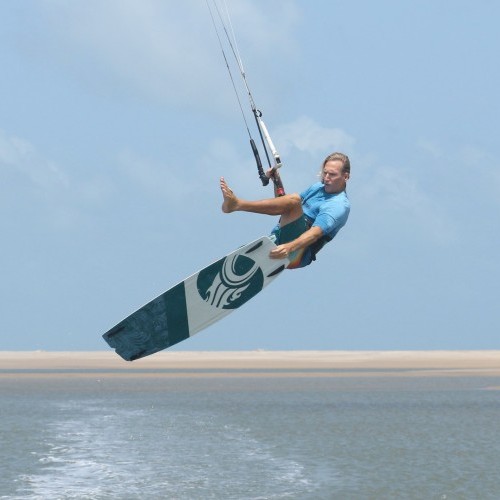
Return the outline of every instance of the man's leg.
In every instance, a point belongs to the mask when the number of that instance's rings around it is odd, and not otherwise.
[[[243,200],[237,197],[228,186],[224,178],[220,178],[220,185],[223,197],[222,211],[226,213],[237,211],[243,211],[268,215],[281,216],[280,224],[283,226],[301,217],[303,215],[300,195],[295,194],[287,195],[280,197],[254,201]]]

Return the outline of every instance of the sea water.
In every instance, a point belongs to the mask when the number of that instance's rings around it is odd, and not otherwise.
[[[70,372],[34,373],[0,378],[0,499],[366,499],[500,499],[500,406],[499,377],[447,377],[363,376],[302,373],[288,376],[277,371],[271,373],[187,374],[117,374],[113,377],[90,373],[78,377]]]

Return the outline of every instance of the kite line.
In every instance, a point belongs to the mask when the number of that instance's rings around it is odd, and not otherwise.
[[[250,141],[251,146],[255,159],[259,178],[264,186],[268,185],[269,179],[264,170],[257,146],[252,136],[230,66],[223,43],[223,39],[225,34],[225,39],[233,55],[246,90],[259,135],[269,168],[272,170],[271,177],[273,181],[276,195],[282,197],[285,193],[284,188],[280,178],[276,170],[282,166],[281,158],[271,138],[267,128],[262,118],[262,113],[257,107],[248,83],[240,54],[238,48],[228,8],[225,0],[223,0],[226,20],[225,21],[216,0],[206,0],[207,5],[217,37],[219,44],[229,75]],[[224,35],[220,35],[222,30]],[[273,159],[271,162],[271,155]]]

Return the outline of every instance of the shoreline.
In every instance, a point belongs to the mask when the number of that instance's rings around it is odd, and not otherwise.
[[[224,376],[416,376],[500,376],[500,350],[434,351],[275,351],[258,350],[248,351],[166,351],[132,362],[123,361],[114,351],[57,352],[53,351],[0,351],[0,378],[44,376],[59,377],[63,374],[73,376],[148,376],[201,376],[205,377]]]

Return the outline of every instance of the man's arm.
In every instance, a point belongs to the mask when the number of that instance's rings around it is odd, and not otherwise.
[[[310,229],[306,231],[293,241],[279,245],[269,253],[271,258],[281,259],[286,257],[292,252],[308,247],[323,236],[323,232],[321,228],[313,225]]]

